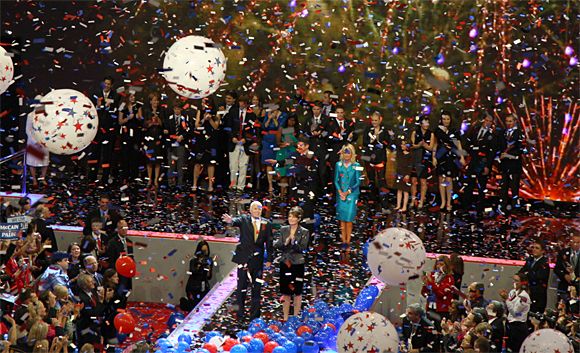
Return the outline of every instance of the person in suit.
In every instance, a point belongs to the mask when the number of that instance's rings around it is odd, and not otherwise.
[[[558,279],[558,300],[564,300],[567,304],[570,299],[569,287],[575,287],[577,292],[580,292],[580,234],[574,234],[569,241],[569,246],[560,250],[558,253],[554,272]]]
[[[488,322],[491,328],[489,338],[491,346],[491,352],[495,352],[499,353],[503,346],[503,342],[505,335],[505,326],[506,324],[504,314],[504,306],[500,301],[493,300],[488,304],[486,308],[486,312],[488,317]]]
[[[96,181],[98,176],[99,166],[102,170],[102,182],[108,183],[112,163],[113,150],[116,141],[118,128],[118,116],[119,96],[112,88],[114,81],[112,77],[108,76],[103,79],[101,89],[92,96],[95,98],[95,106],[97,110],[99,122],[99,127],[89,158],[89,181]]]
[[[336,162],[334,181],[337,194],[336,197],[336,216],[339,221],[341,230],[341,240],[344,248],[348,251],[350,245],[353,223],[356,217],[357,211],[357,204],[360,193],[361,175],[362,168],[356,161],[356,151],[353,145],[347,144],[340,149],[340,161]]]
[[[429,352],[436,351],[437,341],[434,333],[435,329],[434,324],[426,318],[424,309],[417,302],[408,306],[406,310],[406,316],[403,320],[402,327],[402,342],[407,348],[409,352]]]
[[[310,150],[310,140],[304,136],[300,137],[296,145],[296,153],[294,164],[289,167],[288,173],[294,176],[295,187],[290,188],[290,198],[296,201],[303,211],[302,220],[304,227],[308,229],[311,234],[314,230],[314,217],[316,202],[316,193],[319,188],[320,183],[319,174],[319,167],[322,163],[317,159],[315,152]]]
[[[532,302],[531,304],[530,311],[536,313],[543,313],[547,304],[547,293],[549,276],[550,272],[548,260],[545,256],[545,245],[542,241],[538,240],[531,245],[532,256],[527,258],[525,265],[517,272],[526,274],[528,281],[529,294]]]
[[[365,162],[364,164],[368,179],[370,194],[375,200],[384,203],[382,208],[386,208],[386,204],[382,201],[385,200],[386,186],[385,172],[386,164],[386,154],[387,148],[391,143],[391,139],[383,123],[383,116],[376,111],[371,114],[371,124],[365,128],[363,135],[362,154],[362,158]]]
[[[333,92],[329,90],[327,90],[323,92],[322,105],[322,113],[326,116],[330,116],[331,113],[335,112],[337,107],[335,106],[335,102],[333,102],[332,95],[333,97]]]
[[[80,243],[81,250],[84,256],[91,255],[98,259],[100,262],[105,260],[106,245],[108,241],[108,236],[105,231],[102,230],[102,222],[99,218],[95,217],[91,222],[91,233],[83,236]]]
[[[506,117],[505,122],[506,128],[500,140],[500,164],[501,180],[500,201],[501,203],[500,212],[509,211],[518,203],[521,174],[522,174],[523,134],[517,127],[515,114],[511,114]],[[511,198],[507,195],[511,189]]]
[[[127,235],[129,227],[127,221],[124,219],[120,219],[117,223],[117,229],[115,234],[111,236],[107,243],[106,249],[104,267],[115,269],[117,259],[122,256],[133,256],[133,247],[132,242],[128,239]],[[125,294],[132,289],[132,279],[119,274],[119,280],[117,292]]]
[[[265,256],[264,251],[267,250],[266,267],[270,269],[273,256],[273,249],[272,226],[269,221],[261,217],[262,211],[262,204],[257,201],[253,201],[250,206],[250,215],[243,215],[233,218],[228,214],[224,214],[222,219],[227,223],[240,229],[240,241],[236,248],[232,261],[238,265],[238,282],[237,286],[238,320],[242,320],[245,315],[245,302],[247,287],[251,284],[251,303],[250,320],[260,316],[260,305],[262,280],[264,261]]]
[[[101,338],[101,322],[109,300],[113,299],[114,293],[113,289],[108,289],[105,293],[105,288],[101,287],[97,290],[94,278],[90,275],[85,273],[79,275],[77,282],[79,287],[79,292],[78,297],[83,306],[79,316],[76,320],[77,334],[79,344],[77,345],[81,346],[86,343],[95,344],[100,344]]]
[[[117,209],[111,205],[111,201],[109,195],[105,194],[101,194],[99,198],[98,205],[97,209],[92,209],[86,216],[83,230],[83,234],[87,235],[92,234],[91,223],[95,218],[100,220],[102,224],[104,231],[109,235],[113,234],[118,221],[121,217]]]
[[[492,168],[492,164],[496,154],[497,146],[497,140],[493,123],[493,117],[486,113],[484,119],[467,132],[465,139],[466,149],[470,157],[470,159],[465,176],[466,180],[466,185],[464,191],[463,204],[468,208],[474,205],[474,199],[478,212],[482,211],[484,207],[484,200],[486,196],[487,184]],[[474,191],[477,187],[477,197],[474,198]]]
[[[86,273],[90,275],[94,278],[96,286],[98,287],[103,286],[103,276],[100,272],[100,268],[99,263],[95,257],[91,255],[85,257],[83,261],[84,271],[83,273]]]
[[[167,162],[169,166],[168,179],[169,185],[179,188],[183,187],[184,164],[186,156],[186,145],[188,138],[192,133],[192,125],[188,116],[183,112],[184,103],[179,100],[175,100],[173,107],[173,114],[167,117],[167,120],[162,123],[167,131],[164,137],[168,140],[167,157]]]
[[[242,191],[246,185],[246,177],[250,153],[257,153],[258,147],[257,138],[254,127],[257,118],[252,109],[248,107],[248,97],[242,95],[238,100],[238,106],[231,107],[225,118],[226,128],[228,135],[230,178],[230,188]]]
[[[310,236],[308,230],[300,225],[303,212],[300,207],[296,206],[289,211],[288,218],[288,225],[280,228],[280,236],[274,247],[281,250],[282,254],[280,260],[280,291],[282,295],[283,313],[284,321],[288,321],[292,297],[294,295],[294,316],[299,316],[301,309],[303,287],[305,276],[305,254],[308,250],[309,238]]]
[[[322,113],[322,102],[316,101],[311,109],[311,113],[303,125],[300,130],[309,141],[309,147],[318,161],[320,161],[317,171],[318,171],[318,180],[322,180],[326,181],[327,177],[327,165],[326,161],[328,154],[325,128],[328,123],[328,117]],[[324,185],[321,183],[315,191],[318,196],[322,195]]]
[[[335,167],[340,158],[340,150],[347,144],[353,143],[357,140],[357,136],[355,134],[355,125],[354,121],[346,119],[344,106],[337,105],[335,113],[336,117],[330,119],[326,127],[327,135],[329,158],[328,156],[329,177],[334,176]]]

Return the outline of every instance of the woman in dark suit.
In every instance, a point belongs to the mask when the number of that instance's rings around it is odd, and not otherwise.
[[[299,225],[303,212],[300,207],[294,207],[289,211],[288,220],[288,226],[283,226],[280,230],[280,237],[274,247],[282,251],[280,262],[280,291],[282,295],[284,322],[288,320],[291,296],[294,296],[294,315],[298,316],[301,310],[302,295],[305,269],[305,254],[308,248],[309,240],[309,230]]]

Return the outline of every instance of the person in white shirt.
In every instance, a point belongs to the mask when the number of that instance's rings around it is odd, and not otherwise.
[[[527,320],[531,305],[531,300],[527,290],[528,277],[523,273],[519,273],[513,276],[513,282],[514,288],[508,294],[505,289],[500,291],[500,295],[503,299],[506,305],[508,311],[507,336],[508,336],[507,347],[513,352],[519,352],[521,346],[528,334]]]

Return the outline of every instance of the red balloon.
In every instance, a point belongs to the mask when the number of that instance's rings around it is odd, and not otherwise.
[[[132,315],[126,312],[124,313],[120,313],[115,316],[114,321],[114,325],[118,332],[124,334],[129,334],[133,332],[135,328],[136,324],[136,320],[132,317]]]
[[[269,328],[273,330],[275,332],[279,332],[280,330],[280,328],[276,325],[270,325]]]
[[[269,341],[271,342],[266,343],[264,347],[264,352],[267,353],[271,353],[275,347],[276,348],[278,345],[278,343],[273,341]]]
[[[305,326],[300,326],[296,331],[296,333],[300,336],[301,336],[306,332],[312,334],[312,329],[310,327],[303,325]]]
[[[237,339],[230,338],[227,338],[224,342],[222,346],[222,349],[225,351],[229,352],[233,346],[234,346],[240,343],[239,342]]]
[[[134,277],[136,274],[136,265],[134,260],[130,257],[126,256],[123,256],[118,258],[115,264],[116,269],[119,275],[130,278]]]
[[[336,329],[335,325],[331,323],[328,323],[323,326],[325,327],[329,327],[334,331],[332,332],[336,333]]]
[[[211,353],[217,353],[218,349],[216,345],[211,343],[205,343],[202,348],[206,349],[207,350]]]
[[[261,340],[264,344],[268,343],[269,339],[268,335],[264,332],[259,332],[255,334],[254,335],[253,337]]]
[[[248,334],[248,336],[244,336],[242,337],[242,341],[248,343],[253,339],[251,335],[250,337]]]

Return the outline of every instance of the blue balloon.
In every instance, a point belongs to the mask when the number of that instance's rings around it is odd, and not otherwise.
[[[166,348],[171,346],[171,344],[168,339],[164,338],[160,338],[156,343],[156,344],[161,350],[166,349]]]
[[[188,349],[189,349],[191,345],[184,341],[180,341],[178,342],[177,351],[179,352],[183,352]]]
[[[324,310],[326,310],[328,307],[327,303],[322,300],[319,299],[314,302],[313,307],[319,311]]]
[[[323,347],[324,348],[329,337],[329,334],[323,331],[321,331],[316,334],[314,340],[318,343],[319,347]]]
[[[248,353],[248,349],[243,345],[241,344],[239,344],[234,346],[230,349],[230,353]]]
[[[211,338],[216,337],[222,337],[222,334],[220,332],[216,331],[211,331],[205,334],[204,340],[207,344],[211,339]]]
[[[196,349],[195,353],[212,353],[206,349],[201,348],[197,350]]]
[[[255,325],[261,327],[259,328],[263,328],[267,325],[266,324],[264,320],[260,318],[256,318],[250,322],[250,326],[254,326]]]
[[[276,332],[272,329],[270,328],[266,328],[262,330],[269,336],[269,337],[275,333]]]
[[[272,351],[272,353],[287,353],[287,351],[284,347],[280,346],[275,347]]]
[[[298,352],[299,350],[300,352],[305,341],[305,339],[299,336],[292,341],[296,344]]]
[[[252,335],[249,331],[245,330],[240,330],[242,331],[239,331],[236,335],[237,338],[241,340],[242,338],[243,337],[248,336],[252,336]]]
[[[295,332],[287,332],[289,333],[284,333],[284,335],[288,340],[293,341],[297,336]]]
[[[296,344],[294,342],[290,341],[284,344],[284,348],[286,349],[287,353],[296,353],[298,352],[298,348]]]
[[[340,314],[348,312],[352,312],[354,309],[354,307],[352,305],[345,303],[341,305],[340,304],[339,311]]]
[[[167,322],[167,324],[168,328],[172,328],[179,323],[184,320],[185,316],[182,313],[178,312],[173,312],[170,316]]]
[[[310,340],[313,336],[310,332],[305,332],[300,336],[306,340]]]
[[[317,343],[313,341],[307,341],[303,344],[302,348],[302,352],[305,353],[317,353],[320,351],[319,347]]]
[[[248,330],[251,334],[252,335],[262,330],[260,326],[256,325],[253,325],[249,327]]]
[[[262,340],[254,338],[248,343],[250,343],[250,347],[249,352],[252,353],[262,353],[264,349],[264,344],[262,341]]]
[[[191,344],[192,340],[191,336],[187,334],[183,333],[178,338],[178,342],[182,342],[182,341],[188,344],[189,345]]]

